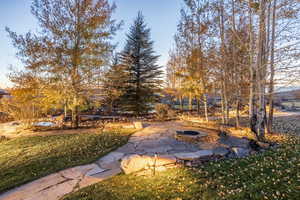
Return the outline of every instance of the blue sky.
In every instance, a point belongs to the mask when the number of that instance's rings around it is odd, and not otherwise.
[[[158,55],[161,55],[159,62],[163,67],[166,63],[168,58],[168,52],[172,46],[173,42],[173,36],[175,33],[180,14],[180,10],[183,0],[110,0],[111,2],[115,2],[117,6],[117,9],[114,15],[115,20],[116,19],[125,21],[122,29],[115,38],[115,41],[119,43],[119,48],[123,47],[126,38],[125,35],[137,14],[138,11],[142,11],[145,17],[146,22],[151,29],[152,38],[155,43],[154,47]],[[10,86],[6,76],[9,71],[8,69],[10,65],[15,67],[22,68],[22,63],[19,62],[15,56],[15,50],[10,41],[5,30],[6,26],[19,34],[23,34],[30,30],[34,32],[37,28],[37,23],[34,17],[31,15],[30,10],[31,0],[1,0],[0,11],[0,88]]]

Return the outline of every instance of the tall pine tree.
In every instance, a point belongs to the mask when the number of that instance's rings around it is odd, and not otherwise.
[[[108,70],[104,75],[103,81],[104,95],[105,98],[103,99],[105,104],[108,105],[109,111],[111,113],[113,112],[115,107],[120,104],[120,97],[123,95],[124,91],[124,83],[126,82],[127,78],[125,67],[125,66],[120,64],[119,59],[119,54],[116,54],[113,58],[112,62]]]
[[[139,115],[146,113],[151,110],[151,108],[156,101],[158,100],[155,94],[159,89],[162,82],[161,77],[162,73],[161,66],[158,66],[157,63],[159,56],[155,55],[153,48],[153,42],[150,38],[150,30],[145,23],[144,18],[141,12],[139,12],[138,15],[130,29],[129,34],[127,34],[127,42],[123,51],[120,56],[121,64],[125,66],[127,76],[127,80],[124,89],[124,94],[121,98],[122,102],[122,106],[125,111],[133,112],[134,114]]]

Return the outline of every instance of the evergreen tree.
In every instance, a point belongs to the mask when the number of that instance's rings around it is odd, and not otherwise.
[[[162,82],[161,77],[162,73],[161,67],[157,65],[157,61],[160,56],[155,55],[153,48],[153,42],[150,38],[150,30],[145,23],[144,18],[141,12],[139,12],[138,15],[130,29],[129,33],[127,36],[127,42],[123,51],[120,57],[122,66],[124,65],[127,76],[127,80],[124,89],[124,94],[121,99],[122,101],[122,106],[125,111],[130,111],[137,115],[146,113],[150,110],[152,106],[158,99],[154,92],[158,91]]]
[[[104,104],[109,106],[109,112],[112,113],[115,107],[120,103],[119,101],[124,92],[124,82],[125,84],[127,78],[125,70],[124,65],[120,65],[118,53],[113,58],[112,63],[109,68],[107,72],[105,73],[103,81],[103,86],[105,94],[104,95]]]

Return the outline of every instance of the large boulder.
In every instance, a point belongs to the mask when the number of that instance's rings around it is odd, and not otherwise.
[[[134,154],[136,155],[131,155],[124,158],[123,159],[121,163],[121,168],[124,172],[125,174],[129,174],[143,170],[153,168],[158,168],[160,167],[169,165],[174,164],[176,163],[176,159],[175,157],[166,155],[167,156],[154,156],[140,155]]]
[[[98,160],[97,162],[102,168],[107,169],[115,169],[120,167],[120,163],[119,160],[121,160],[124,155],[124,153],[120,152],[112,152],[103,157]]]

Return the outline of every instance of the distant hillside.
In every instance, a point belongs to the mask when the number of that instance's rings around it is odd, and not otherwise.
[[[300,99],[300,89],[296,89],[294,90],[288,91],[284,91],[275,93],[275,98],[283,100],[293,100]]]
[[[5,97],[10,95],[6,90],[0,89],[0,98]]]
[[[8,92],[5,90],[4,89],[0,89],[0,95],[8,95]]]

